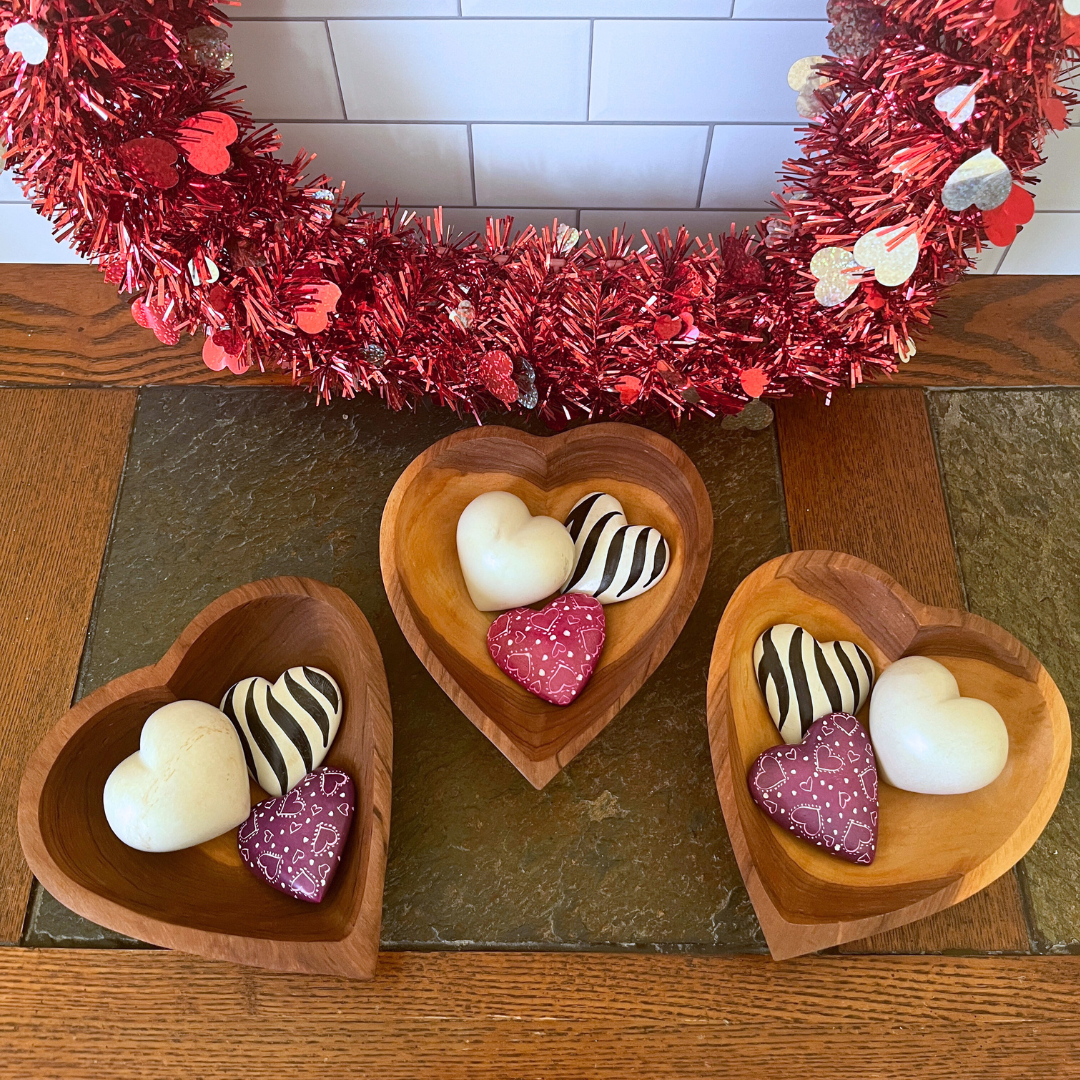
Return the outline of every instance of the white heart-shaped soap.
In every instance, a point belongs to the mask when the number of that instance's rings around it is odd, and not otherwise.
[[[883,779],[897,788],[925,794],[960,794],[976,790],[993,782],[1003,770],[1008,756],[1008,732],[1000,715],[992,705],[979,699],[960,697],[957,681],[947,667],[925,656],[909,656],[894,662],[879,676],[872,694],[869,712],[871,739]]]
[[[1080,0],[1063,0],[1063,8],[1068,15],[1075,16],[1080,15]]]
[[[525,503],[515,495],[504,491],[491,491],[478,496],[462,512],[457,525],[457,549],[462,572],[473,602],[480,611],[504,610],[534,603],[560,591],[574,566],[574,542],[560,521],[546,516],[533,517]]]
[[[6,47],[11,51],[20,53],[27,65],[37,65],[44,61],[48,54],[49,44],[47,36],[31,23],[23,22],[12,26],[7,31],[4,39]]]
[[[161,707],[148,718],[141,731],[139,750],[118,764],[105,782],[103,798],[105,815],[113,832],[126,844],[141,851],[162,852],[178,850],[200,844],[239,826],[250,813],[250,791],[243,749],[233,725],[221,711],[202,701],[180,700]]]

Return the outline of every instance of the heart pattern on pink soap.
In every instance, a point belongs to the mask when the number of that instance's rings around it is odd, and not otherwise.
[[[283,797],[266,800],[256,805],[237,833],[239,852],[245,864],[255,875],[283,893],[310,903],[321,903],[337,872],[355,812],[356,796],[353,780],[341,770],[324,767],[311,772]]]
[[[803,741],[795,746],[778,745],[762,753],[750,768],[748,783],[752,797],[770,819],[805,840],[853,863],[868,865],[875,859],[878,834],[878,779],[874,753],[868,733],[853,715],[833,712],[812,724]]]
[[[593,597],[567,593],[540,611],[529,608],[517,608],[503,613],[489,627],[487,639],[489,651],[494,661],[508,676],[545,701],[557,705],[569,705],[586,686],[596,668],[606,638],[606,624],[603,605]]]

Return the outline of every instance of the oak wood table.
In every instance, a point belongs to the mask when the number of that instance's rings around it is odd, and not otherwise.
[[[0,453],[0,651],[6,676],[0,689],[0,935],[0,982],[0,1077],[276,1076],[304,1067],[381,1078],[777,1076],[796,1069],[825,1077],[1015,1077],[1080,1075],[1080,956],[1041,955],[1017,875],[1012,871],[966,901],[931,918],[827,954],[774,965],[753,942],[745,948],[652,948],[521,951],[491,941],[481,950],[403,936],[382,957],[371,985],[318,976],[286,976],[147,949],[39,949],[22,945],[31,883],[13,829],[18,780],[29,751],[86,686],[88,631],[99,651],[99,677],[111,676],[98,640],[112,626],[103,565],[128,589],[137,589],[142,559],[184,562],[183,540],[164,521],[124,548],[113,520],[120,502],[139,508],[131,471],[155,467],[136,436],[151,415],[164,425],[174,405],[145,396],[153,386],[274,387],[277,376],[223,377],[202,367],[195,341],[170,350],[133,324],[122,300],[88,267],[0,267]],[[778,455],[790,547],[838,549],[875,562],[926,603],[963,608],[965,602],[924,387],[1080,387],[1080,290],[1074,278],[983,277],[962,282],[945,308],[946,317],[890,387],[834,395],[828,408],[810,397],[782,402],[766,453]],[[383,448],[387,486],[398,474],[392,422],[364,432],[318,431],[328,454],[359,439]],[[695,612],[681,640],[712,633],[725,596],[706,585],[701,617]],[[615,791],[585,802],[588,819],[613,826],[627,816]],[[242,521],[205,523],[223,554],[246,541]],[[732,559],[739,536],[717,506],[717,559]],[[198,460],[200,434],[177,424],[173,458]],[[326,526],[323,545],[346,549],[353,538]],[[380,644],[398,632],[391,619],[372,619]],[[678,677],[705,680],[688,651]],[[699,455],[707,458],[714,436],[700,429]],[[320,503],[312,501],[309,527],[320,529]],[[204,583],[211,596],[226,590],[210,573]],[[219,422],[236,428],[247,414],[233,412]],[[411,830],[395,804],[393,830]],[[407,924],[403,900],[393,918]]]

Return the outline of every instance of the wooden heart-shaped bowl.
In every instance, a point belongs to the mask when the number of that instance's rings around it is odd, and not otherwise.
[[[1067,708],[1054,682],[1036,658],[1005,630],[973,614],[922,605],[881,569],[847,554],[802,550],[763,564],[740,584],[726,608],[715,640],[709,675],[708,716],[711,750],[720,801],[736,858],[774,959],[788,958],[903,925],[966,899],[1012,867],[1028,850],[1049,820],[1063,789],[1072,747]],[[879,788],[879,836],[874,864],[862,867],[831,856],[775,825],[753,802],[746,780],[751,765],[761,752],[781,742],[756,681],[752,656],[758,635],[779,622],[800,624],[820,641],[853,640],[870,654],[878,673],[902,655],[930,655],[954,673],[962,695],[987,699],[1002,715],[1009,733],[1009,757],[1003,773],[989,786],[966,795],[932,796],[903,791],[882,782]],[[867,725],[867,705],[859,717]]]
[[[383,513],[380,546],[382,573],[389,600],[406,638],[434,678],[455,703],[536,788],[542,788],[611,721],[663,659],[680,632],[699,595],[711,553],[713,518],[706,488],[689,458],[669,440],[642,428],[608,422],[545,438],[502,427],[484,427],[460,432],[433,445],[411,463],[394,486]],[[477,495],[494,490],[507,490],[524,500],[533,515],[545,514],[562,521],[580,497],[600,489],[620,499],[630,523],[654,526],[666,537],[672,554],[667,574],[654,588],[635,599],[605,606],[607,639],[592,680],[573,703],[564,707],[547,704],[504,675],[488,654],[486,634],[497,613],[478,612],[470,599],[457,558],[456,529],[460,514]]]
[[[380,651],[364,615],[344,592],[313,580],[281,576],[244,585],[220,597],[197,616],[158,663],[117,678],[80,701],[54,727],[30,758],[21,785],[18,820],[21,845],[32,871],[55,898],[88,919],[144,941],[209,957],[273,969],[372,978],[377,960],[390,812],[392,731],[389,697]],[[146,853],[127,847],[110,831],[101,799],[111,769],[138,748],[142,725],[154,710],[176,699],[197,699],[218,705],[226,689],[242,677],[258,675],[273,681],[286,669],[301,663],[330,672],[342,689],[344,716],[324,764],[344,769],[355,781],[358,806],[338,871],[325,899],[317,906],[286,896],[255,877],[240,861],[234,830],[203,845],[171,853]],[[253,801],[269,797],[253,785]]]

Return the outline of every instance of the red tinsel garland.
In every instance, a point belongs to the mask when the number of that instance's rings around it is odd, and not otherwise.
[[[1054,0],[829,0],[833,51],[816,98],[821,111],[801,141],[804,157],[784,163],[779,211],[751,232],[693,241],[687,236],[578,238],[565,228],[511,234],[511,220],[491,220],[483,238],[452,239],[439,219],[411,223],[395,209],[371,215],[324,177],[305,182],[306,159],[279,162],[273,128],[257,128],[231,95],[232,75],[217,69],[202,42],[206,27],[227,25],[207,0],[2,0],[0,31],[30,21],[49,38],[49,56],[36,66],[5,50],[0,71],[5,158],[37,208],[78,251],[101,264],[109,280],[139,297],[132,311],[169,344],[184,330],[212,333],[203,356],[215,366],[283,368],[324,396],[377,392],[395,409],[422,395],[473,413],[495,405],[535,410],[557,427],[575,415],[614,416],[652,411],[734,413],[752,398],[859,383],[867,372],[894,372],[946,286],[960,276],[987,237],[989,212],[947,210],[940,201],[944,182],[960,163],[989,147],[1005,162],[1017,184],[1042,162],[1040,151],[1048,127],[1062,128],[1074,96],[1061,87],[1062,68],[1080,30]],[[821,247],[849,247],[870,229],[901,225],[919,235],[922,253],[911,279],[890,289],[865,279],[845,303],[823,308],[816,299],[810,259]],[[227,169],[214,175],[191,166],[206,112],[225,113],[238,126]],[[957,131],[933,105],[938,92],[964,84],[978,85],[977,108]]]

